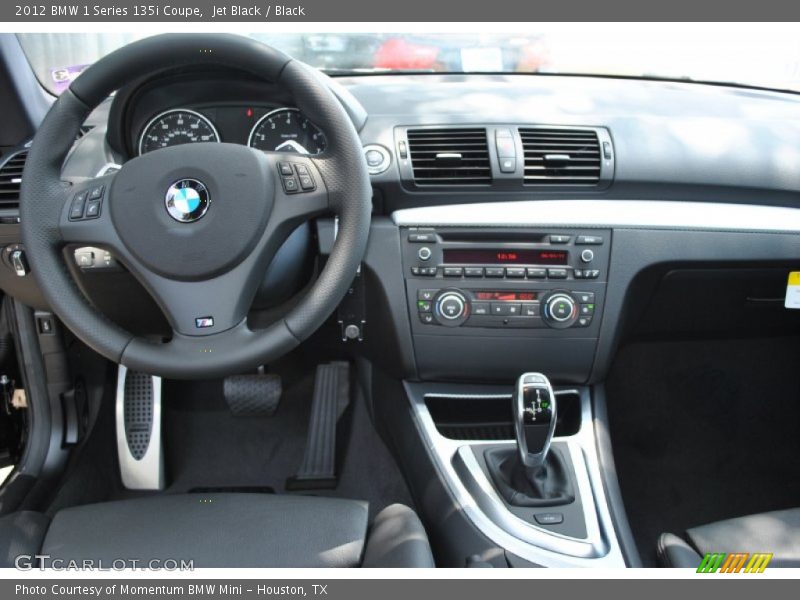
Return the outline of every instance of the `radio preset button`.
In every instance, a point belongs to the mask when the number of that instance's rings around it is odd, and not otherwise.
[[[463,268],[459,267],[444,267],[443,272],[444,277],[461,277],[463,273]]]
[[[543,268],[527,268],[527,277],[534,279],[543,279],[547,277],[547,269]]]
[[[507,267],[506,270],[506,276],[510,278],[524,278],[526,273],[525,268],[519,267]]]
[[[464,270],[464,275],[467,277],[483,277],[484,273],[484,269],[481,267],[466,267]]]
[[[553,279],[566,279],[568,275],[567,269],[555,268],[549,268],[548,271],[548,278]]]
[[[493,278],[500,278],[504,277],[504,267],[487,267],[485,270],[485,276]]]

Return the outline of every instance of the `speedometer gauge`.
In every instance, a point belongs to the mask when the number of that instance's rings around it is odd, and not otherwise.
[[[183,108],[169,110],[159,114],[149,121],[142,133],[139,140],[139,155],[155,150],[171,146],[189,143],[208,142],[220,142],[220,138],[216,129],[209,119],[197,112]]]
[[[307,119],[298,109],[290,108],[282,108],[270,112],[263,116],[254,126],[249,135],[248,145],[254,148],[267,151],[279,151],[315,155],[324,151],[326,147],[326,139],[321,130]]]

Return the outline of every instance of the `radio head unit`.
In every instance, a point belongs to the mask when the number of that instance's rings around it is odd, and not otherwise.
[[[573,231],[532,231],[524,229],[440,228],[409,228],[402,230],[404,267],[410,305],[417,318],[417,325],[453,328],[556,329],[584,328],[588,334],[596,331],[598,297],[602,296],[608,267],[611,232],[607,230]]]

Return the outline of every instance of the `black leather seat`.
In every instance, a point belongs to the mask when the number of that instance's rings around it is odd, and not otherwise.
[[[16,556],[44,554],[54,559],[73,560],[94,559],[110,565],[115,559],[138,560],[145,564],[154,559],[192,560],[195,567],[434,567],[433,559],[425,530],[416,514],[408,507],[397,504],[387,507],[369,524],[366,502],[320,497],[222,493],[169,495],[88,505],[60,510],[51,520],[38,512],[19,512],[0,518],[0,566],[13,566]]]
[[[800,508],[796,508],[753,515],[721,521],[687,530],[687,541],[669,532],[661,535],[658,544],[658,557],[662,566],[669,567],[697,568],[706,553],[773,553],[769,567],[800,567]]]

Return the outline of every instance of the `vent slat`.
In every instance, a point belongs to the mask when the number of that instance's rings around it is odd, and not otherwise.
[[[562,171],[583,171],[592,172],[596,171],[596,167],[592,166],[586,166],[568,165],[559,169]],[[526,166],[525,169],[526,172],[531,171],[546,171],[550,170],[549,167],[543,166]]]
[[[591,130],[570,130],[554,128],[520,128],[519,132],[524,152],[524,184],[529,185],[596,185],[600,182],[601,165],[600,146],[596,132]],[[546,160],[547,155],[567,155],[569,160]]]
[[[407,135],[410,158],[415,182],[419,185],[483,185],[491,183],[492,179],[489,158],[486,130],[482,128],[439,128],[435,129],[408,130]],[[437,158],[438,154],[455,155],[447,158]]]
[[[29,151],[25,150],[14,155],[7,160],[0,169],[0,207],[5,208],[18,208],[19,204],[20,181],[24,168],[25,162]]]

